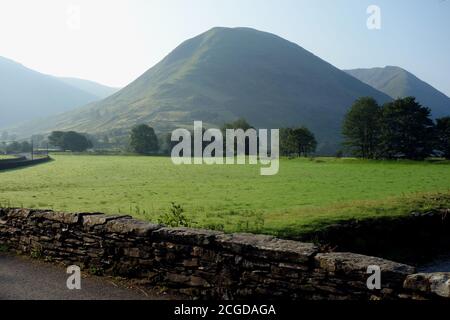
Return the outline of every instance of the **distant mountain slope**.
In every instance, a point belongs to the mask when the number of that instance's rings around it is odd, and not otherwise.
[[[117,92],[121,88],[116,88],[103,85],[92,81],[81,79],[75,78],[59,77],[59,79],[73,87],[77,88],[93,95],[99,98],[99,100],[107,97]]]
[[[74,130],[89,132],[107,132],[114,129],[128,128],[139,123],[149,123],[160,131],[170,130],[178,126],[192,126],[194,120],[203,120],[206,125],[217,126],[234,119],[243,117],[258,128],[277,128],[288,126],[306,125],[317,135],[321,152],[334,152],[338,148],[342,118],[355,99],[362,96],[372,96],[381,102],[389,101],[389,97],[340,70],[297,45],[275,35],[247,28],[216,28],[184,42],[160,62],[132,83],[115,94],[103,100],[22,129],[22,133],[26,131]]]
[[[0,128],[10,126],[17,123],[26,121],[40,117],[45,117],[66,111],[76,107],[81,106],[99,99],[98,97],[67,84],[51,76],[42,74],[27,68],[11,60],[0,57]]]
[[[410,96],[415,96],[420,103],[432,109],[433,116],[440,117],[450,115],[450,98],[430,85],[415,76],[409,72],[399,67],[392,66],[388,66],[384,68],[358,69],[350,70],[345,70],[346,72],[365,83],[366,83],[380,91],[385,93],[391,97],[396,98]]]

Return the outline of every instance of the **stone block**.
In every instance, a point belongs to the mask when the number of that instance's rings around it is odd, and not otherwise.
[[[404,283],[404,288],[409,290],[422,292],[428,294],[435,295],[446,298],[450,298],[450,272],[441,272],[439,273],[423,273],[415,274],[408,276]]]

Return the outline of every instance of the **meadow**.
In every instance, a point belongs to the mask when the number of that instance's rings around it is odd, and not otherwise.
[[[130,214],[138,218],[156,222],[170,209],[172,202],[182,206],[192,226],[228,231],[257,232],[293,237],[337,221],[353,218],[362,219],[375,216],[397,216],[416,211],[425,211],[438,206],[450,206],[450,164],[446,162],[374,161],[351,159],[317,158],[307,159],[281,159],[279,175],[273,176],[260,176],[259,166],[244,165],[224,166],[193,165],[175,166],[168,157],[53,155],[55,161],[27,168],[0,172],[0,206],[8,206],[51,209],[73,212],[102,212],[112,214]]]

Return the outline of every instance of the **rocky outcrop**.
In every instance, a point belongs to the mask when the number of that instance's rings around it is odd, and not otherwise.
[[[97,213],[68,213],[40,210],[18,209],[0,209],[0,245],[22,253],[69,265],[75,264],[86,270],[138,279],[142,285],[151,286],[158,285],[173,288],[193,299],[246,299],[251,298],[303,300],[337,299],[343,300],[394,299],[431,299],[445,296],[448,291],[448,275],[443,274],[427,275],[415,274],[414,267],[378,258],[349,253],[322,252],[315,244],[278,239],[271,236],[247,234],[227,234],[213,231],[182,228],[170,228],[137,220],[121,215],[114,216]],[[382,286],[380,290],[370,290],[367,285],[367,268],[374,265],[380,266]]]

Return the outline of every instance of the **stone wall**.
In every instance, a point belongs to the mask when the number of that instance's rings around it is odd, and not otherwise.
[[[46,157],[39,158],[31,160],[28,160],[24,157],[17,158],[11,159],[5,159],[1,161],[0,162],[0,170],[6,170],[35,165],[51,161],[52,160],[50,157],[46,156]]]
[[[299,239],[294,240],[320,243],[341,251],[355,252],[367,255],[377,256],[409,264],[421,264],[439,255],[448,253],[450,249],[450,209],[439,209],[422,213],[415,213],[394,217],[367,218],[362,220],[347,220],[330,225],[318,232],[304,235]]]
[[[25,161],[26,159],[26,157],[24,156],[16,156],[14,157],[2,159],[0,159],[0,165],[3,164],[15,162],[20,161]]]
[[[443,296],[450,297],[449,289],[449,274],[415,274],[414,267],[382,259],[352,253],[322,252],[313,244],[279,239],[269,236],[245,234],[226,234],[212,231],[181,228],[169,228],[133,219],[127,216],[114,216],[92,213],[67,213],[22,209],[0,209],[0,245],[5,248],[67,265],[76,264],[85,270],[137,279],[144,286],[163,286],[175,289],[191,298],[208,299],[256,299],[260,298],[300,300],[341,299],[363,300],[374,299],[435,299]],[[382,271],[382,290],[368,290],[366,284],[368,276],[366,272],[369,265],[379,265]]]

